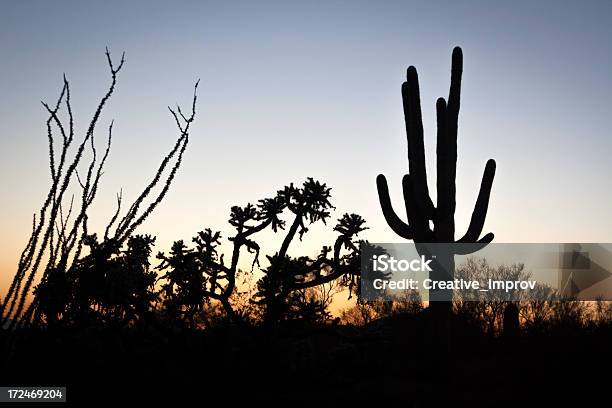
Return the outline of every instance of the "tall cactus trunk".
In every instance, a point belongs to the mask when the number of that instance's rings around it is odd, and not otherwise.
[[[436,350],[445,351],[450,351],[451,335],[452,297],[453,295],[452,290],[438,290],[430,290],[429,297],[430,301],[429,305],[432,318],[432,328],[431,332],[432,340],[432,344]],[[433,280],[450,280],[454,279],[455,262],[453,254],[440,254],[439,252],[436,256],[436,262],[432,262],[433,267],[429,277]]]
[[[489,233],[480,238],[486,217],[490,193],[495,172],[495,160],[487,161],[480,189],[467,232],[461,239],[455,241],[456,175],[458,116],[460,107],[461,78],[463,67],[463,58],[461,49],[457,46],[452,55],[451,80],[448,103],[442,97],[436,101],[437,129],[436,165],[437,171],[437,207],[429,196],[425,159],[423,129],[417,69],[410,65],[407,71],[407,80],[402,85],[402,96],[408,146],[409,174],[404,176],[402,183],[407,219],[407,224],[396,214],[392,207],[386,178],[382,174],[377,177],[377,184],[380,203],[385,219],[394,232],[403,238],[413,240],[419,249],[418,243],[476,243],[466,248],[461,246],[437,246],[436,248],[448,247],[449,251],[433,254],[435,258],[430,276],[434,280],[453,280],[455,267],[454,255],[472,253],[485,246],[493,240],[494,235]],[[433,325],[432,335],[436,338],[434,347],[448,350],[449,345],[452,291],[444,290],[430,291],[430,307]]]

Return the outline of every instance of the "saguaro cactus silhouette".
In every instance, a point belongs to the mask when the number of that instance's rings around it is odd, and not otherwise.
[[[403,176],[402,185],[408,223],[404,222],[392,208],[387,181],[383,174],[376,177],[380,203],[385,219],[394,232],[403,238],[410,239],[417,243],[430,243],[453,244],[471,243],[475,245],[445,245],[436,246],[436,255],[430,277],[435,280],[452,279],[454,274],[454,255],[474,252],[492,241],[494,235],[489,233],[480,238],[486,216],[490,194],[495,172],[495,160],[489,159],[486,165],[478,196],[467,231],[462,238],[455,240],[456,177],[458,120],[463,59],[461,48],[457,47],[453,50],[452,59],[451,80],[448,103],[443,98],[439,98],[436,104],[437,120],[437,207],[429,196],[426,171],[423,129],[417,69],[411,65],[407,70],[407,80],[402,85],[402,95],[408,145],[409,174]],[[431,291],[428,299],[441,302],[433,302],[434,308],[447,310],[449,316],[452,291]]]

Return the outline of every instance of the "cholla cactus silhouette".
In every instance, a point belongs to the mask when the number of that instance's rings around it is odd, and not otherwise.
[[[257,283],[256,303],[265,306],[264,322],[268,324],[274,324],[287,319],[291,319],[297,306],[312,307],[318,308],[317,316],[322,318],[326,313],[324,305],[312,299],[304,303],[308,290],[335,282],[341,287],[349,289],[349,297],[359,289],[359,281],[361,277],[361,250],[360,245],[368,241],[358,241],[358,235],[369,228],[365,226],[366,221],[359,215],[345,213],[338,221],[334,229],[338,234],[333,246],[324,246],[316,257],[301,256],[296,258],[291,257],[284,252],[281,257],[278,252],[272,256],[267,256],[270,266],[264,270],[264,275]]]
[[[231,261],[226,265],[223,255],[218,253],[217,249],[221,243],[221,233],[206,229],[191,240],[196,244],[195,249],[189,249],[182,240],[175,242],[168,256],[161,252],[156,256],[163,261],[159,268],[168,271],[161,279],[167,280],[162,290],[166,315],[185,318],[194,328],[195,315],[201,311],[204,303],[212,299],[220,302],[229,320],[238,321],[241,316],[237,316],[230,300],[236,293],[236,282],[239,271],[240,258],[243,248],[254,255],[251,270],[258,262],[260,247],[254,240],[255,235],[270,226],[274,232],[284,227],[284,222],[279,217],[287,205],[277,197],[261,199],[256,205],[249,203],[245,207],[235,206],[231,208],[229,223],[236,231],[235,235],[227,239],[232,243]]]
[[[259,266],[260,244],[256,241],[258,233],[270,228],[275,234],[282,230],[286,233],[279,251],[266,257],[270,264],[264,271],[264,275],[257,283],[253,304],[264,306],[265,319],[272,324],[284,319],[288,299],[293,294],[337,281],[340,286],[348,288],[350,294],[359,286],[360,272],[360,250],[357,236],[367,229],[364,218],[356,214],[343,214],[334,228],[338,235],[332,246],[324,246],[319,254],[313,258],[302,256],[294,259],[287,255],[290,244],[297,236],[301,239],[308,230],[309,225],[319,221],[324,221],[330,217],[330,187],[309,177],[299,188],[291,184],[278,191],[275,196],[259,200],[255,205],[248,203],[244,206],[232,206],[228,222],[235,230],[235,234],[227,239],[232,243],[230,261],[226,262],[222,253],[218,249],[221,243],[221,233],[206,229],[193,238],[194,248],[190,248],[182,241],[176,241],[169,255],[160,252],[157,257],[163,261],[158,268],[167,272],[159,279],[166,281],[161,290],[165,314],[176,321],[188,322],[191,327],[195,327],[196,314],[201,314],[204,305],[213,300],[220,303],[229,320],[239,323],[247,318],[240,309],[235,307],[236,297],[240,295],[237,281],[239,276],[252,273],[256,265]],[[238,269],[244,250],[252,255],[250,272]],[[294,217],[287,229],[285,221],[280,218],[287,209]],[[320,317],[325,315],[323,305],[319,304]]]
[[[304,256],[293,260],[287,253],[290,245],[296,236],[301,240],[303,236],[308,230],[307,226],[321,221],[325,224],[330,215],[330,211],[335,208],[330,202],[331,190],[327,185],[309,177],[299,188],[292,184],[279,191],[277,197],[292,214],[293,220],[286,233],[278,252],[268,258],[270,265],[265,271],[265,275],[258,283],[258,292],[256,296],[260,299],[260,304],[265,305],[264,320],[268,326],[282,320],[286,310],[286,301],[291,293],[327,283],[338,278],[342,278],[342,284],[352,290],[360,276],[358,264],[360,251],[353,239],[361,232],[367,229],[364,218],[356,214],[344,214],[333,229],[340,234],[332,248],[327,246],[323,248],[320,255],[314,260]],[[348,254],[340,253],[344,247]]]
[[[491,242],[494,237],[493,232],[480,237],[485,221],[496,165],[494,160],[490,159],[486,164],[478,196],[467,231],[460,239],[455,240],[457,139],[463,57],[461,48],[455,46],[452,55],[451,81],[448,102],[441,98],[436,102],[437,124],[437,145],[436,150],[437,164],[437,206],[434,206],[428,189],[424,145],[424,136],[417,69],[411,65],[407,70],[407,80],[403,83],[401,88],[408,146],[409,173],[403,177],[402,183],[404,200],[408,223],[404,222],[392,208],[387,181],[383,174],[377,176],[377,185],[380,204],[387,223],[395,233],[404,238],[412,240],[416,243],[470,243],[475,245],[456,245],[448,246],[449,250],[436,254],[430,276],[434,280],[454,279],[454,255],[472,253]],[[438,328],[448,333],[452,291],[437,290],[429,292],[429,300],[434,300],[431,305],[441,321],[447,321]]]

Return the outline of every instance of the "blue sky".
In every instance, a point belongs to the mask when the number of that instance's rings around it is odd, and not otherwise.
[[[401,176],[408,171],[400,89],[408,65],[416,65],[420,76],[430,182],[435,183],[435,99],[448,93],[452,46],[462,45],[465,60],[459,136],[457,235],[462,234],[469,220],[486,159],[495,158],[498,168],[485,229],[496,234],[496,242],[608,242],[612,241],[611,136],[612,47],[612,2],[334,2],[142,2],[26,1],[3,3],[0,19],[0,90],[0,187],[4,193],[0,205],[0,267],[13,265],[27,235],[32,213],[37,209],[47,187],[45,115],[39,100],[55,100],[64,71],[71,82],[78,129],[82,132],[109,80],[103,52],[106,45],[118,59],[125,49],[127,61],[114,96],[103,117],[100,130],[115,118],[115,140],[93,216],[93,226],[101,225],[112,215],[115,193],[122,187],[128,202],[140,191],[177,135],[165,106],[189,102],[193,83],[201,77],[198,114],[183,166],[166,201],[140,231],[159,235],[158,249],[167,249],[173,239],[187,239],[206,226],[230,234],[226,221],[230,206],[258,200],[286,184],[313,176],[331,185],[338,216],[347,211],[363,214],[370,226],[367,237],[373,241],[397,241],[379,210],[374,177],[379,173],[387,174],[396,207],[400,208]],[[333,232],[315,227],[299,251],[313,253],[333,239]],[[275,237],[265,236],[274,252]]]

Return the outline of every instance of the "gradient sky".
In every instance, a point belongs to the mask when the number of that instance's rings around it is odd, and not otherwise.
[[[122,187],[129,203],[142,189],[178,134],[165,106],[177,103],[189,104],[194,80],[201,78],[198,114],[184,163],[170,193],[151,219],[139,231],[158,235],[157,250],[167,250],[173,239],[187,239],[206,226],[230,234],[227,222],[230,207],[268,196],[284,185],[313,176],[331,185],[337,218],[346,211],[363,214],[371,228],[365,236],[372,241],[398,241],[385,222],[378,205],[375,178],[380,172],[388,176],[396,209],[400,210],[401,178],[408,168],[400,89],[408,64],[417,66],[420,76],[430,183],[435,182],[435,99],[448,93],[451,51],[454,45],[462,45],[465,59],[459,128],[457,186],[457,235],[462,234],[469,220],[487,158],[497,159],[497,172],[484,232],[495,232],[497,242],[612,242],[611,136],[612,2],[438,2],[328,1],[306,2],[156,2],[3,1],[0,17],[0,143],[0,287],[3,294],[29,232],[32,214],[39,208],[49,184],[45,116],[40,100],[55,101],[64,71],[71,82],[77,129],[82,133],[109,80],[103,47],[108,46],[117,59],[125,49],[127,60],[115,94],[102,119],[100,131],[115,118],[115,139],[92,218],[94,227],[103,225],[113,212],[115,194]],[[322,244],[330,244],[335,235],[326,228],[316,227],[299,248],[300,254],[315,254]],[[269,233],[262,238],[268,253],[276,251],[276,240]]]

